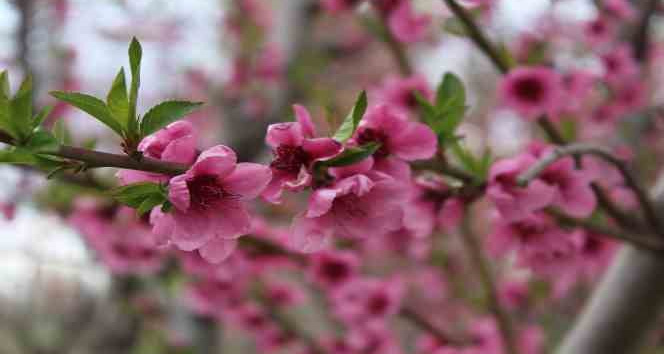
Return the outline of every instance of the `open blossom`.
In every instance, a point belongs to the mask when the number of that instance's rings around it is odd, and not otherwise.
[[[373,326],[377,322],[383,321],[387,317],[395,314],[399,311],[401,304],[401,300],[404,295],[405,289],[404,283],[398,278],[383,280],[375,278],[356,278],[341,288],[336,290],[331,296],[333,310],[338,317],[350,326],[355,327]]]
[[[399,42],[408,44],[416,42],[422,39],[426,34],[427,29],[431,21],[431,17],[428,15],[419,15],[414,12],[412,1],[401,1],[399,5],[391,12],[387,22],[390,30]]]
[[[601,56],[601,60],[604,68],[604,78],[611,84],[620,84],[623,80],[634,79],[639,71],[639,66],[634,57],[631,47],[627,45],[621,45],[620,47],[614,48]]]
[[[525,187],[520,187],[517,183],[517,177],[522,173],[536,161],[535,157],[530,154],[524,153],[509,159],[505,159],[498,161],[492,165],[489,174],[489,182],[487,190],[487,195],[492,201],[502,216],[508,220],[516,220],[524,218],[534,211],[538,210],[550,205],[555,195],[555,189],[551,186],[538,179],[533,180]]]
[[[142,152],[144,156],[165,161],[184,164],[191,164],[194,160],[196,156],[196,136],[192,124],[187,121],[177,121],[160,130],[155,133],[144,138],[140,143],[138,147],[138,151]],[[128,170],[121,170],[116,174],[123,184],[128,184],[140,182],[167,182],[169,177],[164,175],[142,171]]]
[[[380,237],[401,227],[403,214],[402,205],[408,198],[409,192],[402,184],[386,174],[371,170],[371,160],[367,159],[355,166],[332,169],[331,173],[338,179],[330,185],[314,190],[309,199],[307,211],[295,217],[292,228],[291,242],[292,246],[305,252],[315,252],[326,246],[332,235],[345,238],[358,239],[370,237]]]
[[[499,95],[503,104],[529,119],[533,119],[540,115],[555,111],[560,103],[561,95],[561,80],[558,74],[554,70],[544,67],[521,67],[512,70],[501,80],[499,87]]]
[[[334,289],[342,286],[354,278],[358,274],[359,270],[360,261],[356,254],[350,251],[324,251],[312,255],[310,259],[309,274],[312,280],[326,289]]]
[[[218,145],[203,152],[189,170],[184,174],[172,178],[169,183],[169,199],[174,209],[166,215],[157,208],[153,210],[151,217],[155,233],[185,251],[199,250],[202,257],[211,262],[218,262],[224,259],[235,244],[235,239],[249,232],[251,224],[250,218],[244,203],[257,197],[263,190],[270,180],[271,172],[267,166],[251,163],[237,163],[234,151],[224,145]]]
[[[431,158],[435,154],[437,147],[437,138],[435,134],[427,125],[417,122],[409,121],[407,116],[398,109],[386,104],[380,104],[369,108],[353,137],[353,143],[360,145],[371,143],[379,143],[380,147],[373,155],[375,169],[402,181],[410,180],[410,165],[405,162]]]
[[[590,185],[593,176],[582,170],[577,170],[573,158],[567,157],[558,160],[550,165],[525,187],[517,186],[517,177],[536,162],[537,158],[548,153],[551,148],[537,147],[534,143],[530,150],[515,157],[498,161],[491,167],[489,175],[489,186],[487,190],[487,196],[492,200],[503,217],[511,221],[522,219],[531,213],[549,206],[557,206],[570,215],[577,217],[585,217],[591,214],[596,204],[596,200]]]
[[[262,196],[267,200],[275,203],[279,202],[283,189],[294,191],[299,191],[311,185],[312,177],[310,169],[313,163],[317,160],[334,156],[340,152],[342,147],[340,143],[330,138],[315,138],[316,132],[308,111],[302,106],[294,105],[297,122],[281,123],[273,124],[269,126],[266,137],[266,142],[273,150],[274,158],[270,165],[272,172],[272,179]]]
[[[141,220],[137,219],[134,210],[126,207],[118,208],[114,206],[102,207],[90,201],[82,200],[76,203],[74,212],[69,218],[69,223],[79,231],[100,259],[114,274],[151,274],[157,271],[162,267],[164,259],[164,252],[157,247],[156,241],[150,230],[149,225]]]
[[[388,78],[382,82],[380,87],[376,91],[376,95],[379,102],[388,104],[392,107],[399,109],[407,113],[413,112],[419,108],[416,94],[420,95],[424,98],[429,100],[433,98],[433,92],[430,87],[424,76],[420,75],[414,75],[407,77],[400,77],[396,76]]]

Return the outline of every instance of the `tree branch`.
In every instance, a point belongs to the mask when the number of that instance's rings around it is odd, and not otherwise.
[[[651,202],[644,189],[633,175],[625,162],[612,154],[611,151],[601,147],[585,144],[572,144],[565,146],[557,147],[550,153],[542,158],[517,178],[517,183],[522,186],[526,185],[540,174],[553,163],[562,158],[568,156],[594,155],[600,158],[612,165],[620,172],[623,178],[625,185],[633,191],[637,198],[647,221],[654,232],[661,234],[663,230],[661,223]]]
[[[177,175],[186,172],[188,166],[180,164],[168,162],[147,157],[143,157],[139,159],[135,159],[125,155],[115,154],[102,152],[64,145],[61,145],[56,151],[48,152],[41,152],[41,154],[53,156],[83,162],[89,168],[111,167],[144,171],[168,175]],[[0,130],[0,142],[11,145],[16,144],[10,136]]]

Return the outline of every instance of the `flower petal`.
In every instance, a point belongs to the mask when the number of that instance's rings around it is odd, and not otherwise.
[[[226,200],[219,204],[217,209],[215,211],[215,215],[212,219],[210,228],[216,238],[230,239],[235,239],[243,235],[248,234],[251,230],[251,218],[244,205],[240,202],[236,200]]]
[[[190,206],[190,195],[187,184],[188,174],[183,174],[172,178],[169,183],[168,189],[169,191],[168,200],[178,209],[184,212],[188,210]]]
[[[269,167],[263,165],[252,163],[239,163],[233,172],[222,181],[223,186],[225,191],[239,197],[243,200],[255,199],[266,187],[271,180],[272,176],[272,173]]]
[[[266,142],[270,147],[275,148],[281,145],[296,146],[301,146],[304,136],[300,124],[293,122],[289,122],[287,123],[281,123],[271,124],[268,128],[266,136]]]
[[[237,246],[237,241],[219,238],[215,238],[201,247],[198,251],[202,258],[211,263],[215,264],[221,262],[230,256]]]
[[[435,134],[429,127],[424,124],[415,122],[410,122],[407,128],[399,134],[392,137],[388,143],[388,149],[398,157],[408,161],[431,158],[436,152],[438,140]]]
[[[329,245],[333,230],[330,228],[330,224],[327,218],[309,218],[300,214],[293,219],[291,237],[288,241],[289,247],[302,252],[308,253],[312,253],[320,251]]]
[[[222,145],[218,145],[208,149],[201,153],[196,162],[190,171],[195,175],[214,175],[220,178],[226,177],[228,175],[233,171],[236,165],[237,159],[235,152],[229,147]]]
[[[307,109],[303,105],[294,104],[293,108],[295,112],[295,116],[297,121],[300,125],[304,136],[310,138],[316,136],[315,127],[312,121],[311,116]]]

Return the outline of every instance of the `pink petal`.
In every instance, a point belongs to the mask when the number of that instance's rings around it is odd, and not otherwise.
[[[330,138],[316,138],[312,139],[305,139],[302,144],[304,151],[308,153],[313,159],[320,159],[332,157],[336,155],[341,152],[342,148],[342,144],[335,140]]]
[[[295,112],[295,116],[297,121],[300,125],[304,136],[310,138],[316,136],[315,127],[312,121],[310,114],[306,108],[302,105],[294,104],[293,108]]]
[[[230,256],[237,246],[237,240],[231,240],[216,238],[207,243],[201,247],[198,251],[202,258],[211,263],[215,264],[221,262]]]
[[[281,145],[296,146],[300,146],[304,138],[301,125],[297,123],[290,122],[286,123],[281,123],[271,124],[268,128],[266,136],[266,142],[270,147],[275,148]]]
[[[382,172],[389,175],[397,180],[404,181],[410,181],[411,177],[411,170],[410,165],[406,162],[400,159],[392,157],[381,158],[375,161],[374,170]]]
[[[233,171],[236,165],[237,159],[235,152],[229,147],[222,145],[217,145],[206,150],[201,153],[193,167],[191,169],[193,175],[214,175],[220,178],[226,177],[228,175]]]
[[[171,241],[180,249],[186,251],[191,251],[202,246],[211,239],[214,235],[211,231],[211,216],[205,213],[192,212],[184,213],[174,209],[170,214],[172,215],[175,227],[174,227]]]
[[[363,174],[369,172],[372,168],[374,164],[374,158],[371,156],[363,160],[354,164],[342,167],[335,167],[328,170],[330,174],[334,177],[339,178],[344,178],[352,176],[358,174]]]
[[[190,164],[195,159],[196,155],[196,141],[194,135],[190,135],[172,141],[171,143],[167,145],[162,154],[161,159],[166,161],[179,163],[186,164]]]
[[[175,226],[174,221],[171,215],[162,212],[160,208],[157,207],[152,210],[150,214],[150,224],[153,226],[152,231],[156,245],[159,246],[163,246],[167,245],[170,241],[173,230]]]
[[[172,178],[169,183],[168,189],[169,193],[168,199],[176,208],[183,212],[188,210],[190,206],[190,195],[186,181],[190,177],[186,174],[182,174]]]
[[[312,253],[320,251],[328,247],[333,233],[329,221],[325,218],[308,218],[298,214],[293,220],[291,236],[288,243],[290,247],[296,250],[307,253]]]
[[[360,125],[359,133],[365,127],[376,129],[382,131],[389,137],[397,136],[402,133],[407,129],[409,122],[406,116],[400,113],[395,109],[385,104],[380,104],[369,108]]]
[[[328,212],[332,206],[334,200],[339,192],[337,189],[327,188],[322,188],[317,190],[312,193],[309,199],[308,208],[306,214],[306,218],[311,218],[318,217]]]
[[[421,123],[411,122],[406,129],[399,134],[394,136],[389,140],[388,147],[390,151],[400,158],[410,161],[415,160],[432,158],[437,149],[437,138],[434,132],[427,126]]]
[[[239,197],[243,200],[255,199],[266,187],[271,180],[272,176],[272,172],[268,166],[252,163],[239,163],[233,172],[222,181],[224,188],[227,192]]]
[[[251,218],[245,207],[241,202],[234,200],[226,200],[219,205],[211,222],[210,228],[216,238],[235,239],[243,235],[248,234],[251,230]]]

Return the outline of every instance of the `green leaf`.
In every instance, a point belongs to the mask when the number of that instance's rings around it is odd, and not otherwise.
[[[359,124],[366,110],[368,104],[366,92],[362,91],[357,100],[353,108],[332,138],[340,142],[344,142],[349,139],[353,135]]]
[[[117,133],[121,135],[123,134],[122,128],[119,122],[115,120],[105,103],[101,100],[95,97],[81,93],[71,92],[54,91],[49,93],[56,98],[72,105],[80,109],[94,117]]]
[[[319,161],[317,164],[319,168],[321,167],[325,168],[330,167],[341,167],[351,165],[367,158],[377,151],[381,145],[374,142],[375,143],[370,143],[357,147],[346,148],[338,155],[330,159]]]
[[[24,146],[27,149],[36,153],[41,152],[53,152],[57,151],[60,145],[58,141],[54,135],[47,131],[43,130],[39,130],[31,135],[28,141]]]
[[[10,92],[10,88],[9,77],[7,70],[5,70],[0,73],[0,96],[2,96],[6,99],[9,99],[11,94]]]
[[[112,116],[126,129],[128,125],[129,115],[129,100],[127,94],[127,90],[125,78],[124,68],[121,68],[114,80],[111,88],[107,96],[107,106]]]
[[[51,105],[45,107],[36,115],[35,116],[32,121],[32,128],[33,130],[39,128],[47,117],[49,116],[52,111],[54,107]]]
[[[155,132],[173,122],[189,114],[201,106],[203,102],[173,101],[165,101],[153,107],[143,116],[140,128],[142,136],[146,136]]]
[[[124,204],[134,208],[139,208],[145,200],[155,195],[161,195],[165,197],[163,189],[159,184],[147,182],[143,182],[139,183],[131,184],[116,188],[110,191],[110,193],[115,199]]]
[[[138,118],[136,114],[138,92],[140,85],[140,68],[142,57],[142,47],[138,41],[134,36],[130,44],[128,52],[130,64],[130,68],[132,77],[131,82],[129,99],[128,130],[130,136],[138,136]]]
[[[67,144],[71,143],[71,135],[68,128],[65,120],[61,118],[56,121],[53,126],[52,132],[58,142],[62,144]]]
[[[37,163],[36,156],[32,153],[28,151],[21,149],[17,149],[9,148],[11,149],[0,150],[0,163],[4,163],[24,165],[33,165]]]
[[[151,211],[153,208],[166,202],[167,200],[166,196],[162,194],[152,194],[144,199],[142,203],[137,207],[137,212],[139,216],[143,216],[147,212]]]
[[[454,74],[449,72],[444,75],[443,79],[437,89],[436,96],[436,107],[441,110],[451,107],[465,106],[466,98],[465,88],[461,80]]]
[[[22,140],[28,137],[28,136],[32,130],[32,94],[32,79],[29,75],[23,82],[12,100],[11,99],[9,114],[10,112],[9,121],[10,125],[13,126],[14,131],[17,135],[16,137]]]

